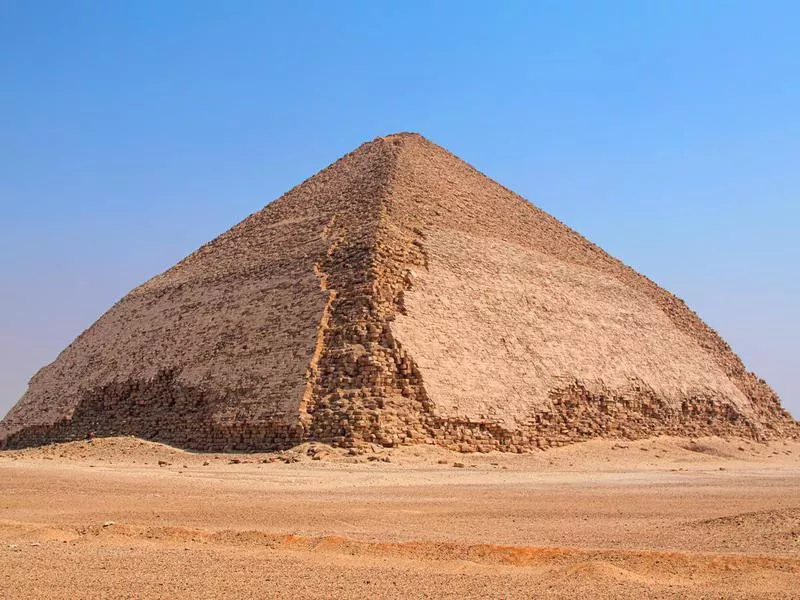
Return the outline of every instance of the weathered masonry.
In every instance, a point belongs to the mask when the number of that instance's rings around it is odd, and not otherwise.
[[[798,427],[770,387],[745,368],[726,343],[679,300],[551,217],[438,146],[415,134],[396,134],[366,143],[187,257],[176,266],[131,291],[31,380],[28,391],[0,425],[0,446],[14,447],[87,437],[128,434],[199,450],[260,450],[286,447],[311,438],[345,446],[366,442],[388,445],[430,443],[465,451],[497,449],[517,452],[602,436],[634,438],[656,434],[713,434],[768,438],[798,436]]]

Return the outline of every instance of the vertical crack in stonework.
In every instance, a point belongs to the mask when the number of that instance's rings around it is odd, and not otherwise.
[[[349,446],[360,441],[391,446],[422,441],[432,443],[429,418],[432,408],[413,360],[392,335],[391,322],[397,313],[403,311],[402,298],[404,290],[410,286],[410,264],[424,266],[426,260],[416,232],[412,238],[397,240],[387,213],[392,201],[392,183],[397,164],[400,139],[379,140],[385,158],[374,194],[374,201],[366,204],[374,208],[361,218],[371,222],[367,245],[353,247],[344,243],[330,255],[325,267],[329,287],[334,286],[340,293],[333,305],[313,395],[311,438]]]
[[[375,157],[361,182],[356,203],[346,208],[348,218],[341,218],[336,232],[329,232],[340,240],[331,247],[319,269],[325,276],[324,282],[328,290],[335,290],[336,294],[331,300],[308,409],[308,434],[310,438],[345,445],[367,438],[379,425],[376,413],[383,404],[376,364],[380,359],[379,345],[381,328],[374,295],[376,230],[381,204],[386,193],[386,182],[393,167],[392,148],[379,139],[374,144]]]
[[[306,376],[306,383],[300,405],[300,421],[303,428],[303,438],[308,437],[311,428],[314,394],[319,376],[319,362],[324,350],[326,337],[328,332],[331,315],[332,307],[337,298],[337,291],[328,287],[328,275],[322,270],[320,263],[315,263],[313,268],[315,274],[318,278],[321,291],[328,296],[320,318],[314,349]],[[331,236],[331,231],[336,219],[335,215],[323,229],[322,237],[328,240]],[[326,253],[326,258],[331,256],[335,251],[339,241],[333,239]]]

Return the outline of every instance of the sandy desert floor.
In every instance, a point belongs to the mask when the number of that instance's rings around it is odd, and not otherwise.
[[[660,438],[638,441],[596,441],[528,455],[461,455],[433,448],[367,449],[361,455],[311,444],[278,454],[193,454],[127,437],[0,452],[0,598],[529,598],[800,598],[800,442],[760,443],[741,440]]]

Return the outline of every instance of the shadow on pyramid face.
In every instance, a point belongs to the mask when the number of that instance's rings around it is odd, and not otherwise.
[[[216,419],[219,404],[232,402],[231,398],[224,399],[201,389],[180,383],[171,371],[164,371],[152,380],[114,383],[85,394],[71,418],[62,420],[51,426],[36,425],[22,429],[8,438],[7,447],[24,447],[53,442],[100,437],[129,435],[188,449],[209,451],[275,450],[287,448],[302,442],[303,430],[297,423],[288,425],[280,422],[250,424],[245,421],[221,423]]]

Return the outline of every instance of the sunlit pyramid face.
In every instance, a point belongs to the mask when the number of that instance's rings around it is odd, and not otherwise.
[[[395,134],[366,143],[129,294],[32,379],[28,391],[0,425],[0,442],[11,447],[92,436],[130,434],[194,449],[262,450],[318,440],[340,445],[432,443],[460,450],[526,450],[601,436],[638,437],[656,434],[730,434],[761,438],[781,437],[796,426],[771,389],[745,369],[725,343],[679,300],[542,211],[418,134]]]

